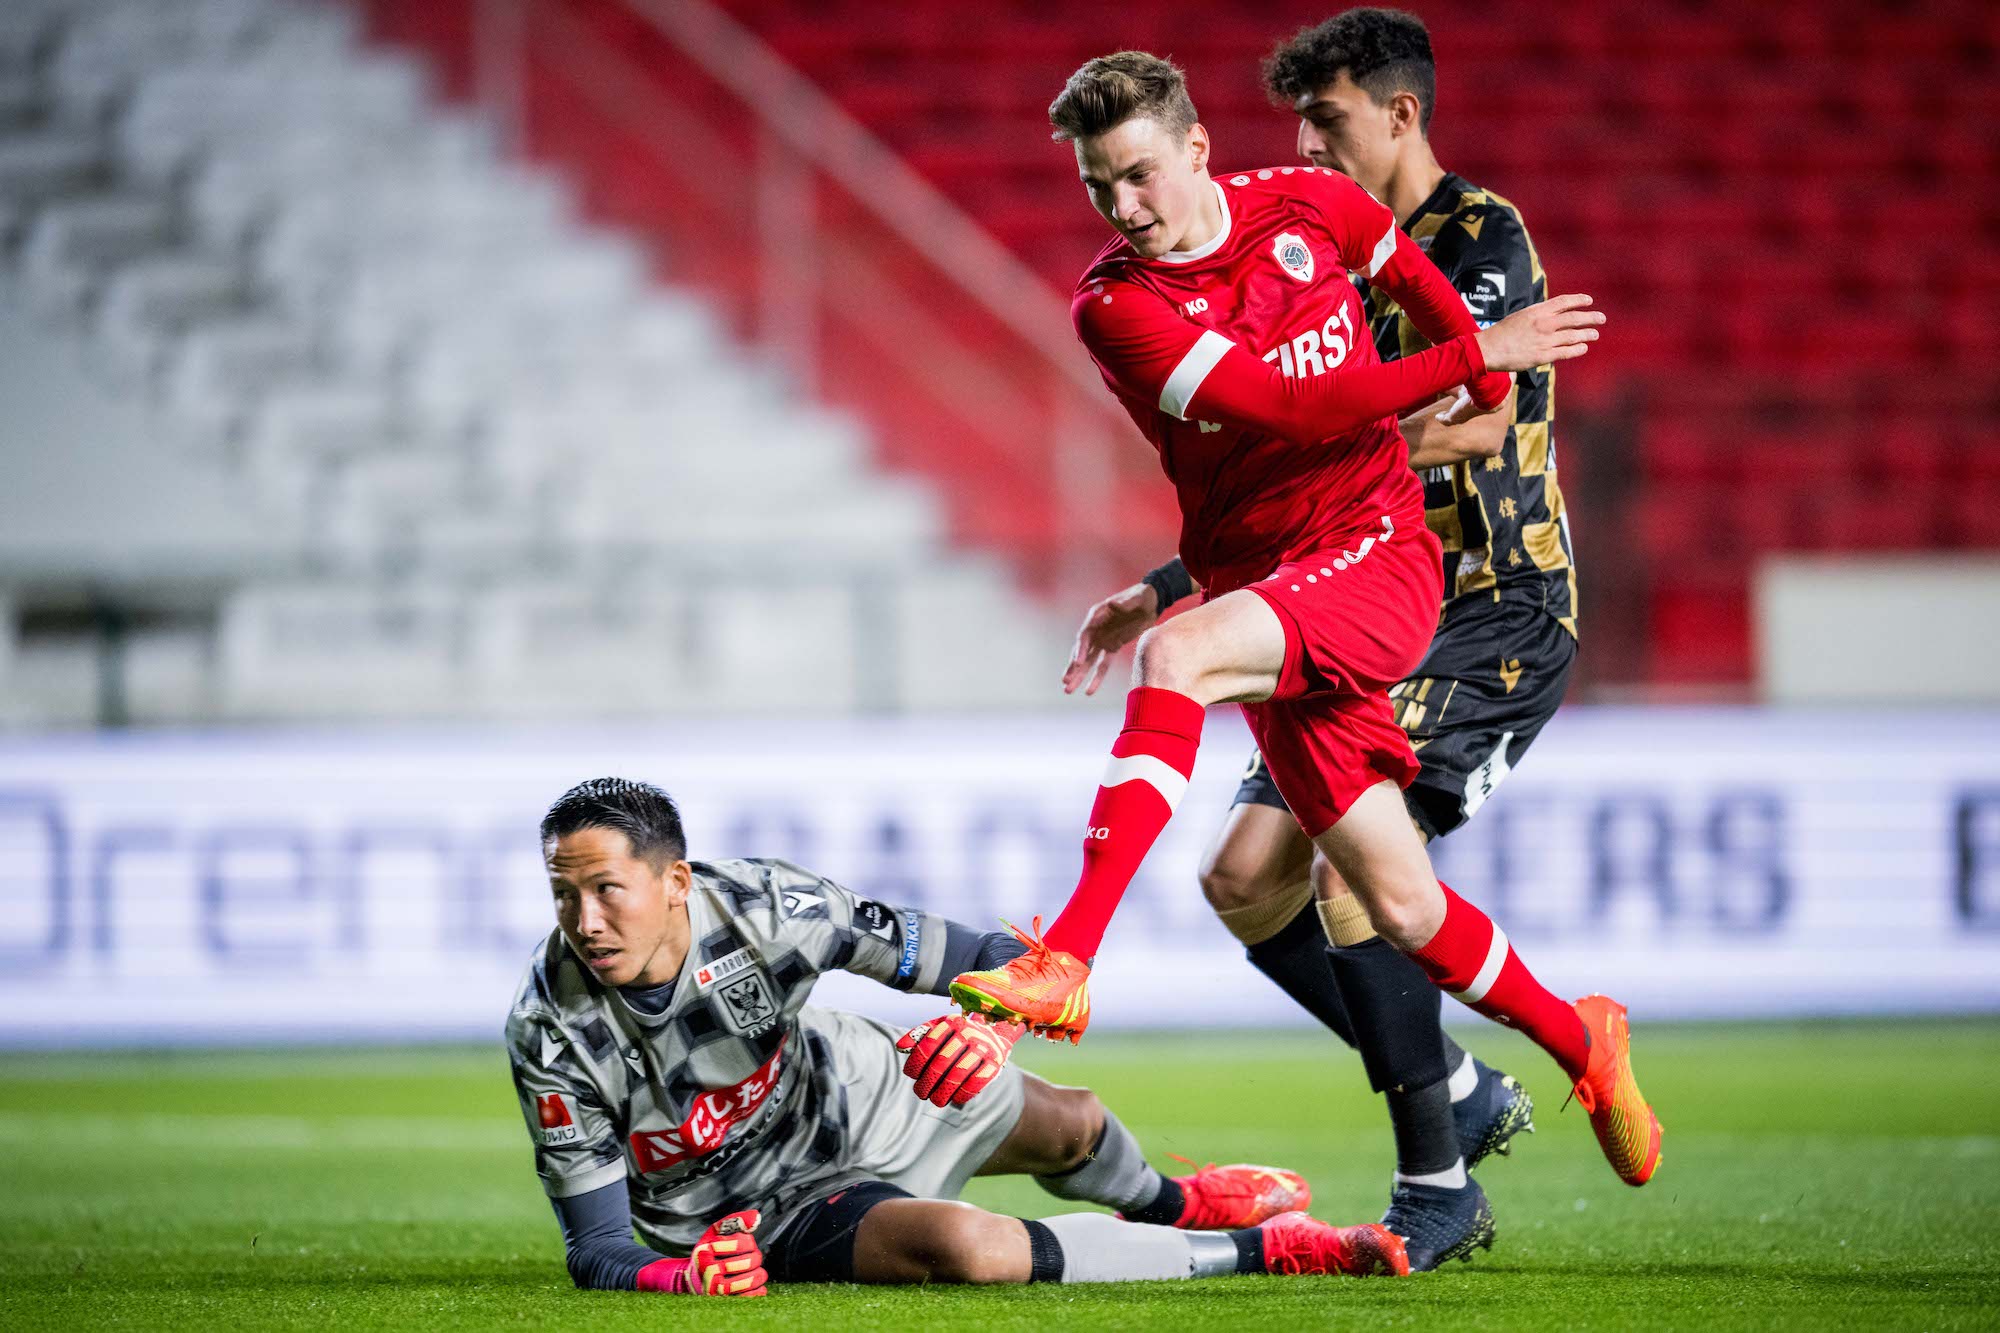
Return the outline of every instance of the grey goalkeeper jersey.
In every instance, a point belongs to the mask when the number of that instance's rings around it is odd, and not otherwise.
[[[864,899],[787,861],[755,859],[693,864],[690,951],[663,1012],[649,1015],[591,975],[554,930],[531,963],[505,1029],[513,1076],[532,1138],[538,1174],[551,1197],[568,1197],[627,1180],[634,1222],[646,1243],[666,1253],[684,1254],[713,1220],[740,1208],[785,1209],[824,1175],[850,1135],[848,1096],[833,1062],[834,1016],[804,1007],[816,978],[828,969],[845,969],[905,991],[937,992],[946,960],[947,919]]]

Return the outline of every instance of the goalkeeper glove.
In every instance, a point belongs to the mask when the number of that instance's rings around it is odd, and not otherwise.
[[[646,1290],[717,1296],[761,1297],[767,1294],[767,1276],[762,1253],[753,1233],[762,1218],[757,1210],[747,1210],[729,1214],[706,1229],[686,1259],[664,1259],[643,1268],[638,1276],[638,1289]]]
[[[908,1053],[903,1073],[914,1080],[914,1094],[940,1107],[965,1105],[989,1085],[1007,1062],[1012,1048],[1025,1032],[1025,1026],[1011,1022],[995,1022],[980,1014],[956,1013],[917,1025],[897,1040],[897,1049]]]

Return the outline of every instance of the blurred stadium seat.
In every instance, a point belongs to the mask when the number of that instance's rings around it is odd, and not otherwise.
[[[1636,525],[1614,507],[1579,507],[1578,529],[1603,528],[1592,552],[1630,564],[1661,625],[1737,624],[1746,613],[1751,564],[1706,571],[1697,601],[1718,613],[1689,618],[1666,559],[1679,546],[1713,547],[1711,489],[1779,487],[1806,507],[1857,492],[1888,431],[1911,427],[1985,458],[1999,456],[2000,286],[1993,257],[2000,234],[2000,151],[1990,133],[2000,21],[1992,7],[1952,0],[1893,7],[1862,0],[1778,10],[1758,24],[1703,0],[1611,16],[1599,5],[1449,0],[1426,7],[1448,88],[1434,134],[1444,162],[1523,205],[1558,288],[1596,293],[1616,322],[1602,353],[1563,373],[1569,419],[1644,411],[1626,457],[1579,459],[1605,492],[1626,491]],[[1169,52],[1183,63],[1225,163],[1288,159],[1292,126],[1263,100],[1254,63],[1286,29],[1324,17],[1326,6],[1164,3],[1122,13],[1114,29],[1097,14],[1004,2],[967,26],[947,7],[870,0],[725,0],[724,6],[1062,291],[1103,240],[1102,225],[1082,207],[1040,113],[1066,72],[1111,41]],[[1806,542],[1881,552],[1990,542],[1991,523],[1939,527],[1915,515],[1963,509],[1955,475],[1912,475],[1907,514],[1817,525],[1812,534],[1759,524],[1748,553]],[[615,213],[657,171],[628,154],[616,161],[565,126],[591,117],[548,87],[532,86],[534,140],[546,155],[596,173],[598,206]],[[376,30],[426,47],[459,92],[474,86],[473,6],[458,0],[414,13],[386,2],[368,5]],[[1636,674],[1656,686],[1746,683],[1751,662],[1740,634],[1724,645],[1651,640]],[[647,61],[691,101],[704,95],[620,0],[541,0]],[[1713,449],[1698,480],[1649,447],[1658,430],[1695,434]],[[907,392],[885,381],[862,406],[883,422],[906,416]],[[662,224],[687,247],[703,247],[704,215],[688,209]],[[971,485],[968,463],[942,456],[915,464]],[[1615,534],[1630,525],[1664,545],[1622,551]]]
[[[0,12],[0,245],[12,317],[79,340],[105,384],[166,414],[187,466],[251,492],[290,545],[268,575],[370,596],[411,577],[478,596],[502,579],[586,579],[641,563],[692,617],[675,584],[752,568],[779,599],[783,566],[808,565],[851,606],[927,607],[939,587],[984,588],[1044,653],[1061,651],[1049,612],[1137,567],[1170,539],[1172,519],[1148,452],[1102,409],[1049,306],[1100,243],[1102,226],[1080,205],[1040,112],[1062,74],[1106,43],[1101,17],[1005,2],[968,26],[949,7],[874,0],[724,0],[743,69],[718,71],[703,4],[651,9],[628,1],[17,0]],[[2000,469],[2000,154],[1990,133],[2000,18],[1965,0],[1779,8],[1757,25],[1705,0],[1611,18],[1597,6],[1444,0],[1426,9],[1447,78],[1435,136],[1444,162],[1521,203],[1557,287],[1594,292],[1614,318],[1614,338],[1562,380],[1587,621],[1605,598],[1590,685],[1744,690],[1752,673],[1747,596],[1767,553],[1995,550]],[[1322,10],[1172,1],[1124,14],[1114,37],[1181,58],[1227,162],[1289,158],[1293,127],[1263,99],[1254,65],[1279,34]],[[957,661],[948,624],[882,630],[910,660],[885,668],[848,626],[838,698],[998,705],[1040,699],[1033,682],[933,683],[919,664]],[[758,119],[749,93],[777,71],[818,87],[826,113],[804,129]],[[984,265],[988,234],[1024,263],[1014,308],[938,286]],[[876,172],[840,179],[848,124],[929,195]],[[931,254],[881,220],[878,195],[901,200],[924,229],[960,209]],[[703,709],[723,687],[698,671],[658,691],[660,709]],[[490,680],[453,705],[516,712]]]
[[[120,712],[135,720],[556,714],[1019,704],[1061,650],[1052,625],[988,562],[949,550],[937,500],[917,484],[875,470],[870,441],[850,419],[803,401],[780,374],[741,352],[697,297],[658,284],[646,252],[612,231],[584,224],[560,175],[507,162],[485,117],[436,105],[420,58],[364,45],[359,10],[298,0],[23,0],[0,13],[0,319],[72,339],[104,397],[149,405],[177,469],[245,501],[280,541],[209,577],[206,609],[120,641]],[[9,549],[13,601],[147,598],[145,586],[92,567],[90,534],[51,534],[32,550]],[[60,699],[28,690],[7,722],[84,721],[106,664],[87,635],[12,648],[10,673],[75,681]],[[1032,674],[931,676],[965,623],[934,605],[941,586],[972,596],[1043,664]],[[57,459],[133,447],[136,441],[77,439],[69,449],[21,436]],[[78,386],[64,383],[31,418],[56,421]],[[56,474],[52,488],[78,492],[85,474]],[[10,405],[37,390],[10,382]]]

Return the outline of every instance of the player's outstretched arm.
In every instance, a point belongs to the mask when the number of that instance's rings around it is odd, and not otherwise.
[[[1513,391],[1492,410],[1483,410],[1473,403],[1468,391],[1462,388],[1453,399],[1403,418],[1398,425],[1410,448],[1410,465],[1418,470],[1493,457],[1502,452],[1512,420]]]
[[[1127,395],[1155,402],[1160,410],[1182,420],[1199,419],[1313,446],[1389,415],[1400,417],[1487,373],[1473,332],[1392,363],[1347,367],[1308,377],[1290,377],[1220,334],[1188,321],[1158,294],[1124,282],[1106,282],[1100,291],[1084,290],[1071,309],[1080,338],[1108,380]]]
[[[1527,370],[1584,355],[1599,337],[1599,329],[1605,322],[1604,314],[1591,308],[1594,300],[1590,295],[1576,294],[1555,297],[1525,308],[1476,333],[1484,360],[1490,367],[1511,371]]]
[[[623,1180],[577,1196],[552,1199],[564,1236],[566,1264],[578,1289],[644,1291],[690,1295],[762,1296],[766,1291],[766,1278],[761,1251],[754,1234],[761,1220],[756,1210],[730,1214],[709,1227],[686,1258],[665,1257],[633,1241],[627,1186]]]

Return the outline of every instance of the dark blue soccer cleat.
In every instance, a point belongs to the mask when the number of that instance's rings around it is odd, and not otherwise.
[[[1513,1078],[1473,1058],[1478,1080],[1475,1089],[1452,1107],[1462,1154],[1468,1171],[1493,1153],[1509,1156],[1511,1139],[1523,1131],[1533,1133],[1533,1101],[1526,1089]]]
[[[1393,1189],[1390,1207],[1382,1218],[1382,1225],[1404,1239],[1411,1273],[1433,1270],[1451,1259],[1470,1261],[1476,1248],[1491,1248],[1497,1230],[1490,1206],[1479,1184],[1469,1178],[1465,1186],[1459,1189],[1399,1182]]]

